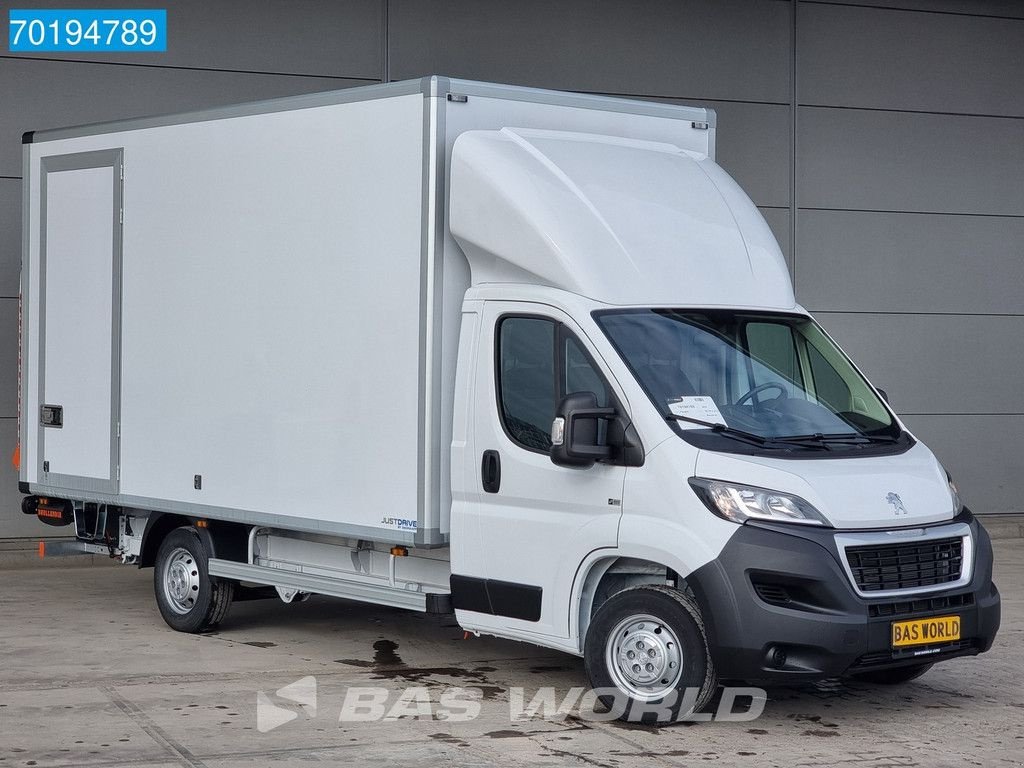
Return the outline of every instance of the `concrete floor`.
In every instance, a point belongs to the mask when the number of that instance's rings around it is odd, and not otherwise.
[[[218,632],[201,636],[178,635],[165,627],[153,603],[150,571],[103,567],[0,570],[0,766],[181,766],[227,768],[356,764],[362,766],[446,765],[563,766],[693,765],[699,762],[753,766],[1008,766],[1024,764],[1024,539],[997,540],[997,582],[1003,594],[1003,628],[991,653],[938,666],[918,681],[894,689],[831,682],[801,689],[772,689],[764,714],[754,722],[679,725],[658,729],[571,719],[510,722],[509,687],[525,687],[528,698],[541,685],[555,685],[560,693],[586,683],[579,659],[516,643],[484,638],[465,639],[452,620],[324,599],[288,606],[275,600],[236,604]],[[386,687],[389,708],[407,686],[426,688],[434,703],[450,685],[482,689],[481,716],[467,723],[412,717],[380,722],[339,722],[347,688]],[[316,716],[292,703],[298,717],[265,734],[256,729],[257,692],[288,706],[274,691],[307,675],[315,677],[319,692]]]

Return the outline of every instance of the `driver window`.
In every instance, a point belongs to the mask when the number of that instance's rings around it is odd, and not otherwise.
[[[510,317],[502,320],[499,329],[498,367],[500,408],[503,424],[512,440],[531,450],[546,451],[551,448],[550,431],[556,406],[555,353],[556,324],[552,321],[527,317]]]
[[[497,364],[499,412],[506,431],[513,441],[530,450],[546,452],[551,448],[550,430],[558,402],[567,394],[575,392],[592,392],[596,394],[600,408],[609,405],[611,394],[605,378],[594,366],[578,339],[563,325],[542,317],[504,317],[500,322],[498,334]]]

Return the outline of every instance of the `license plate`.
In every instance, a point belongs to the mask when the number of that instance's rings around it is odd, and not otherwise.
[[[891,634],[892,638],[892,647],[902,647],[949,642],[959,640],[960,636],[961,625],[959,616],[946,616],[923,619],[893,622]]]

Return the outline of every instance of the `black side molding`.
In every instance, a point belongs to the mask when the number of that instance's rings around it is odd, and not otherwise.
[[[29,144],[33,143],[35,131],[27,131],[22,134],[22,144]]]
[[[535,622],[541,617],[542,587],[454,574],[450,578],[452,608],[460,610],[465,610]]]
[[[18,486],[19,492],[26,495],[31,493],[29,484],[23,481],[19,481]]]

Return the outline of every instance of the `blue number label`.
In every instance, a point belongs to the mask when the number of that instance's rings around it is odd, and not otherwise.
[[[9,52],[166,52],[166,9],[130,10],[39,10],[10,9],[9,14]]]

